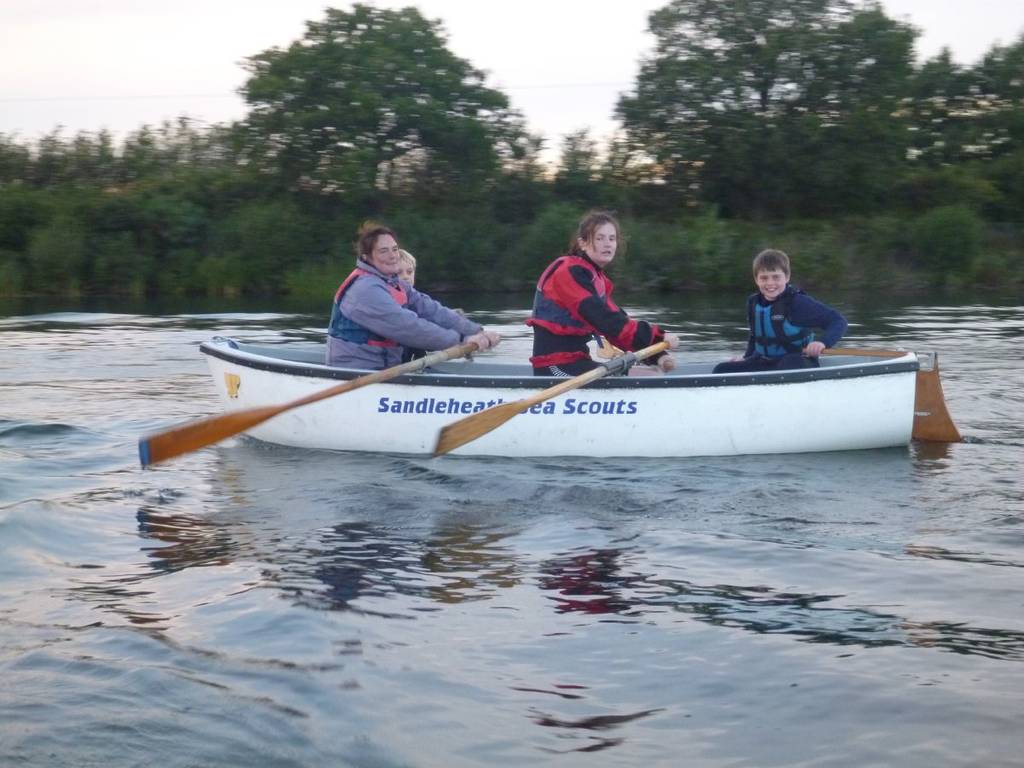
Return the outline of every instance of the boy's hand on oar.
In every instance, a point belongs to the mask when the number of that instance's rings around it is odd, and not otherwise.
[[[815,358],[821,355],[821,354],[826,348],[825,344],[820,341],[812,341],[803,349],[804,356],[811,358]]]

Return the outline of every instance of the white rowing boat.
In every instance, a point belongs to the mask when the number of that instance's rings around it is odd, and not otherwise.
[[[856,355],[822,357],[821,368],[747,374],[711,374],[712,363],[681,364],[672,374],[653,376],[608,376],[535,405],[454,452],[463,455],[523,457],[543,456],[658,457],[789,453],[879,448],[908,444],[914,428],[916,378],[921,365],[913,351],[884,356]],[[432,454],[441,428],[500,403],[507,403],[537,394],[560,380],[533,376],[527,364],[456,360],[437,364],[423,372],[405,374],[279,413],[246,431],[265,442],[305,448],[409,454]],[[322,345],[251,345],[217,337],[201,345],[226,412],[249,411],[303,398],[335,385],[365,376],[367,372],[324,366]]]

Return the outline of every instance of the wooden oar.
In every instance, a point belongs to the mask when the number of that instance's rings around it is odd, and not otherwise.
[[[540,403],[564,393],[586,385],[611,373],[627,370],[632,363],[650,357],[668,349],[668,342],[660,342],[643,349],[617,357],[599,367],[578,376],[568,379],[538,393],[520,400],[491,407],[447,425],[440,431],[433,456],[443,455],[492,431],[517,415]]]
[[[189,422],[162,432],[151,434],[141,439],[138,443],[140,462],[145,467],[215,443],[245,431],[283,412],[377,383],[388,381],[406,373],[413,373],[440,362],[465,356],[478,349],[477,343],[470,342],[432,353],[409,362],[359,377],[280,405],[266,406],[230,412]]]
[[[939,372],[938,353],[931,353],[933,363],[929,370],[919,368],[916,378],[914,417],[912,432],[912,439],[931,442],[960,442],[962,438],[950,415],[945,402]],[[905,351],[889,350],[845,348],[830,348],[823,352],[828,355],[846,355],[893,358],[905,355]]]
[[[900,350],[872,349],[860,348],[826,348],[822,354],[833,356],[858,356],[875,357],[892,358],[901,357],[909,353],[908,351]]]

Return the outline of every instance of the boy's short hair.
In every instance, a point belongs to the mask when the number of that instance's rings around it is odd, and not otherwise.
[[[410,264],[414,269],[417,264],[416,259],[411,253],[401,248],[399,252],[400,260]]]
[[[765,249],[756,255],[753,261],[752,269],[753,275],[756,278],[759,272],[780,270],[789,278],[791,271],[789,258],[785,252],[777,249]]]

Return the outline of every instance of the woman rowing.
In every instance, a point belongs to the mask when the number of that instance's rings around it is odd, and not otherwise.
[[[422,293],[397,277],[403,261],[395,232],[386,227],[369,223],[360,230],[356,246],[357,266],[342,283],[335,294],[327,340],[326,362],[330,365],[356,369],[379,370],[400,364],[404,347],[432,350],[446,349],[464,342],[473,342],[481,351],[496,346],[500,340],[499,333],[484,330],[480,325]]]
[[[533,355],[530,359],[535,375],[569,377],[580,375],[601,365],[590,357],[587,342],[598,333],[620,349],[634,351],[665,340],[671,349],[678,348],[679,340],[675,334],[665,332],[657,325],[631,318],[612,301],[613,284],[604,271],[616,255],[620,238],[620,227],[615,217],[605,211],[591,211],[582,218],[570,243],[567,254],[559,257],[544,270],[537,284],[532,315],[527,321],[534,331]],[[665,373],[676,367],[673,357],[663,352],[645,360],[646,364],[655,364]]]

